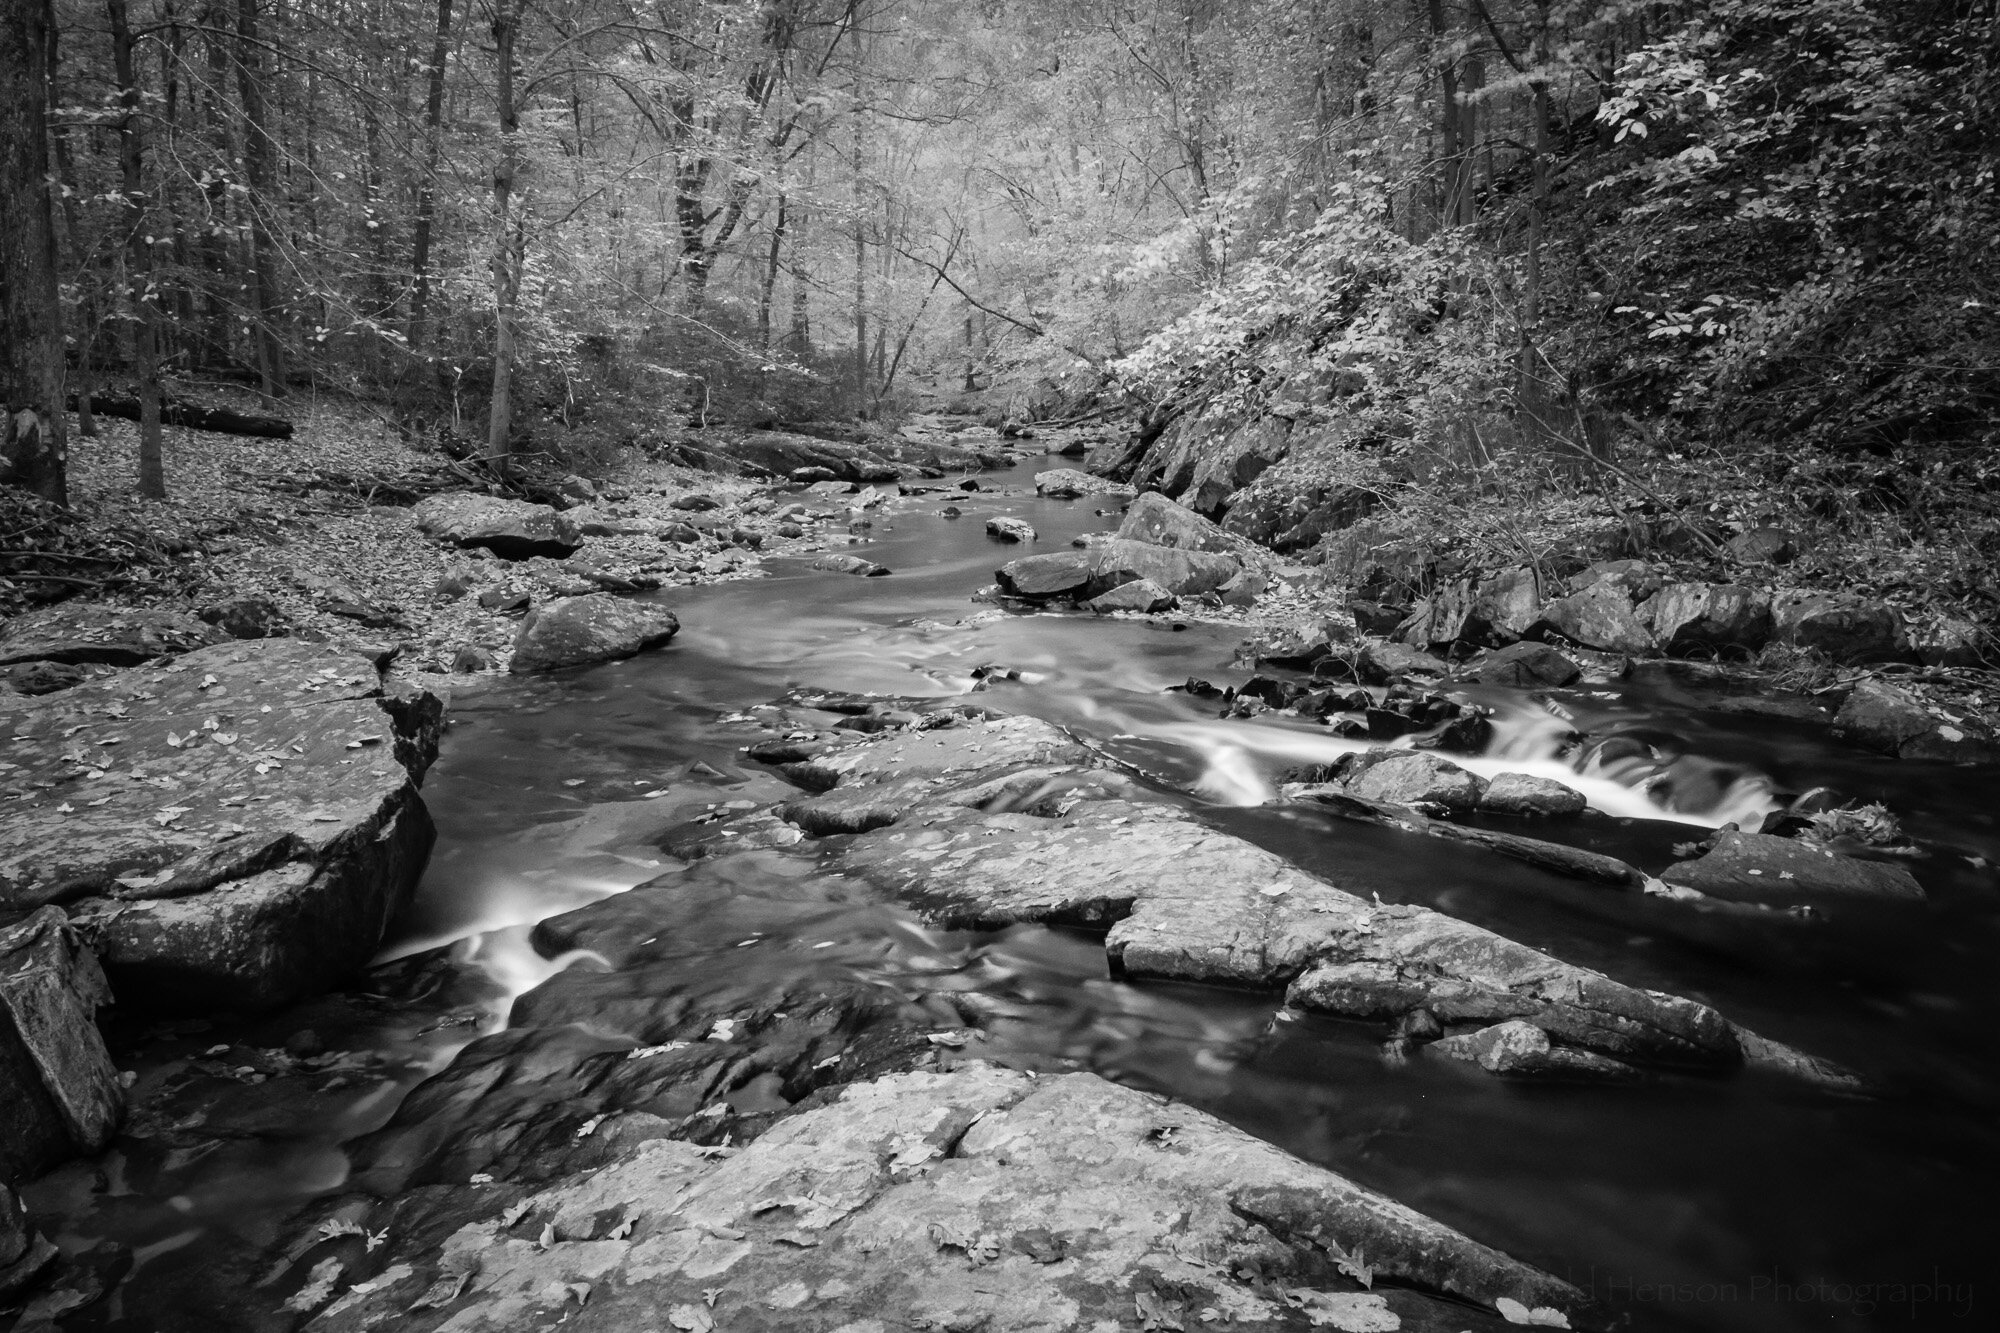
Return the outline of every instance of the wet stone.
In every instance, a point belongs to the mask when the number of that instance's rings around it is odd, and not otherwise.
[[[431,825],[415,786],[436,752],[443,705],[435,695],[387,683],[369,661],[295,640],[269,639],[200,649],[161,667],[135,668],[44,699],[0,706],[0,726],[17,739],[0,778],[0,909],[62,904],[95,946],[122,1001],[259,1008],[317,989],[365,961],[410,893],[430,847]]]
[[[1806,904],[1831,900],[1919,903],[1926,895],[1911,871],[1899,864],[1850,856],[1797,839],[1727,830],[1718,835],[1714,848],[1698,858],[1669,867],[1660,877],[1667,883],[1724,899],[1775,904]]]
[[[70,1156],[98,1151],[108,1143],[124,1112],[124,1093],[96,1025],[96,1010],[111,1003],[111,992],[96,959],[58,908],[46,907],[0,929],[0,1182],[29,1179]],[[20,1254],[6,1254],[6,1218],[0,1215],[0,1272]],[[0,1195],[0,1213],[12,1201]]]
[[[510,670],[515,674],[527,674],[626,658],[668,642],[679,630],[679,622],[672,612],[656,604],[630,600],[605,593],[563,598],[531,614],[517,634]]]
[[[1574,789],[1552,779],[1517,773],[1502,773],[1491,779],[1479,799],[1479,810],[1488,813],[1537,817],[1556,817],[1580,814],[1588,806],[1585,797]]]
[[[1502,1300],[1562,1311],[1573,1327],[1596,1327],[1601,1318],[1577,1289],[1331,1172],[1306,1164],[1204,1114],[1082,1073],[1044,1079],[974,1063],[946,1072],[905,1072],[847,1085],[820,1104],[782,1118],[745,1146],[720,1151],[662,1137],[610,1156],[609,1166],[522,1195],[509,1213],[528,1222],[510,1233],[491,1205],[483,1216],[464,1208],[387,1226],[390,1245],[358,1270],[376,1275],[314,1319],[324,1333],[351,1333],[403,1320],[429,1289],[444,1290],[454,1327],[537,1326],[575,1313],[578,1283],[589,1287],[585,1327],[630,1328],[673,1322],[691,1327],[792,1327],[809,1308],[813,1326],[1011,1330],[1134,1325],[1134,1308],[1192,1329],[1206,1309],[1233,1321],[1283,1327],[1293,1305],[1339,1314],[1346,1326],[1452,1328],[1481,1317],[1439,1297],[1493,1310]],[[1380,1288],[1365,1292],[1336,1271],[1328,1249],[1367,1254]],[[304,1248],[301,1271],[319,1256]]]

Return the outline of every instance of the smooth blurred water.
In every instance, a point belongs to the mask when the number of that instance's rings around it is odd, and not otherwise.
[[[123,1172],[96,1196],[79,1169],[38,1188],[36,1206],[63,1214],[73,1248],[101,1236],[170,1247],[213,1229],[268,1236],[286,1207],[341,1183],[339,1141],[384,1120],[404,1090],[559,968],[607,966],[594,956],[543,959],[526,942],[531,924],[675,869],[657,845],[663,830],[716,810],[768,804],[792,790],[741,752],[759,733],[745,713],[798,686],[931,697],[967,694],[984,664],[1021,671],[978,697],[1056,723],[1216,823],[1359,892],[1432,906],[1625,981],[1706,1000],[1750,1028],[1853,1066],[1889,1089],[1875,1100],[1835,1100],[1768,1077],[1658,1080],[1623,1089],[1521,1086],[1440,1061],[1385,1062],[1377,1027],[1290,1015],[1267,995],[1111,980],[1099,939],[1072,931],[934,932],[894,908],[846,903],[797,856],[750,857],[687,901],[674,984],[727,1000],[804,971],[858,978],[979,1018],[991,1053],[1017,1061],[1064,1060],[1190,1101],[1588,1287],[1632,1314],[1634,1328],[1751,1330],[1964,1327],[1999,1296],[1989,1201],[1996,1176],[2000,907],[1992,865],[2000,856],[1994,772],[1880,760],[1836,745],[1816,728],[1720,712],[1717,698],[1663,681],[1597,683],[1561,694],[1562,717],[1517,691],[1485,690],[1499,738],[1466,767],[1560,777],[1606,817],[1562,835],[1658,872],[1677,844],[1820,784],[1888,804],[1936,854],[1914,867],[1934,897],[1927,907],[1817,915],[1718,913],[1551,876],[1473,848],[1344,822],[1312,809],[1264,805],[1284,770],[1361,747],[1294,717],[1219,720],[1215,704],[1167,690],[1193,674],[1227,684],[1250,674],[1230,661],[1243,631],[1224,625],[1005,611],[969,600],[1002,561],[1026,552],[984,537],[985,516],[1012,512],[1035,524],[1040,552],[1116,523],[1096,503],[983,493],[912,498],[875,509],[862,552],[895,572],[869,580],[776,563],[772,577],[661,594],[684,626],[666,650],[561,677],[502,681],[461,699],[425,792],[441,834],[417,902],[382,953],[386,962],[449,947],[439,1007],[464,1025],[422,1033],[402,1019],[361,1032],[385,1064],[376,1083],[320,1116],[252,1134],[233,1149]],[[1577,772],[1557,753],[1564,734],[1633,728],[1666,734],[1678,761]],[[151,1047],[156,1065],[183,1059],[211,1033]],[[1035,466],[982,480],[1023,489]]]

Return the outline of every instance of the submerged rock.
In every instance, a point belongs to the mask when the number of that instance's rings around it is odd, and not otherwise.
[[[12,924],[0,927],[0,1275],[21,1255],[8,1253],[11,1198],[4,1193],[5,1181],[30,1179],[69,1157],[96,1152],[108,1144],[123,1114],[124,1093],[96,1025],[96,1010],[110,1003],[111,993],[96,959],[56,907],[45,907]]]
[[[443,704],[434,694],[392,686],[369,661],[291,639],[268,639],[200,649],[161,667],[135,668],[38,701],[0,704],[0,726],[17,738],[0,796],[12,796],[0,834],[0,910],[63,904],[96,948],[122,1002],[168,1006],[260,1008],[319,989],[367,960],[390,917],[404,906],[429,849],[433,829],[415,786],[436,751]]]
[[[0,1180],[0,1302],[7,1302],[18,1293],[25,1291],[59,1256],[57,1249],[37,1232],[28,1220],[20,1199],[4,1180]]]
[[[678,632],[679,622],[672,612],[656,604],[636,601],[606,593],[564,598],[530,614],[517,633],[510,670],[514,674],[529,674],[630,657],[668,642]]]
[[[1673,865],[1660,876],[1666,883],[1689,888],[1717,898],[1781,905],[1809,904],[1830,899],[1913,903],[1925,900],[1925,893],[1913,875],[1901,864],[1853,857],[1797,839],[1727,830],[1718,835],[1714,848],[1698,858]]]
[[[560,559],[571,554],[583,544],[584,536],[573,518],[551,507],[497,497],[461,492],[434,495],[417,504],[411,518],[424,533],[463,548],[485,547],[504,559],[515,560],[544,556]]]

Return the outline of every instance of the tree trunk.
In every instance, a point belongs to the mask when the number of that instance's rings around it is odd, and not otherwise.
[[[765,268],[760,285],[757,324],[760,350],[768,352],[772,344],[774,291],[781,263],[782,248],[787,225],[787,198],[782,192],[778,197]]]
[[[866,397],[868,384],[868,324],[865,303],[865,238],[861,203],[864,142],[861,121],[857,112],[853,124],[853,305],[854,337],[852,374],[854,390],[859,400]]]
[[[152,245],[146,229],[142,95],[138,83],[126,0],[107,0],[115,68],[123,112],[119,129],[122,190],[127,231],[128,271],[125,282],[135,317],[133,354],[140,408],[138,491],[145,498],[166,499],[162,453],[160,388],[157,366],[159,314],[152,276]]]
[[[430,272],[432,235],[436,204],[436,180],[441,148],[441,126],[451,15],[451,0],[438,0],[435,33],[430,60],[424,124],[424,161],[419,186],[412,242],[413,283],[406,339],[413,354],[422,354],[428,334],[427,320],[432,277]]]
[[[255,340],[261,394],[268,402],[284,394],[284,349],[280,336],[270,217],[278,202],[275,180],[275,146],[269,132],[257,24],[258,0],[237,0],[237,63],[238,90],[245,124],[245,165],[249,186],[251,274],[257,319]]]
[[[47,96],[53,23],[49,0],[0,0],[0,197],[8,201],[0,210],[0,400],[0,478],[58,504],[67,504],[65,430],[62,386],[64,353],[53,217],[48,180]]]
[[[494,360],[486,458],[490,466],[504,474],[509,466],[512,424],[511,383],[516,353],[515,322],[524,234],[515,214],[513,190],[518,169],[517,154],[518,115],[514,95],[514,50],[518,19],[515,0],[497,0],[492,28],[497,48],[498,74],[497,98],[501,139],[500,153],[493,177],[496,235],[492,266],[495,302]]]

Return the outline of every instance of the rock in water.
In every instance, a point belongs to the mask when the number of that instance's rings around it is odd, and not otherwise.
[[[37,662],[130,666],[221,642],[227,637],[223,632],[181,613],[160,609],[135,609],[96,604],[61,604],[15,617],[0,626],[0,666]]]
[[[1170,610],[1178,604],[1178,599],[1171,593],[1149,579],[1141,579],[1114,588],[1083,603],[1087,609],[1103,613],[1122,611],[1148,613]]]
[[[814,558],[810,563],[810,569],[864,577],[874,577],[887,575],[892,572],[885,567],[857,556],[835,553],[829,553]]]
[[[1518,773],[1502,773],[1490,780],[1479,800],[1479,809],[1484,812],[1521,816],[1542,817],[1568,816],[1581,813],[1587,806],[1586,798],[1579,792],[1556,780]]]
[[[987,535],[1006,542],[1033,542],[1037,535],[1035,529],[1022,519],[1006,516],[996,516],[987,520],[985,527]]]
[[[24,1290],[58,1257],[58,1251],[34,1230],[17,1195],[4,1181],[0,1181],[0,1304]]]
[[[1238,577],[1244,567],[1233,557],[1195,549],[1180,549],[1133,540],[1116,538],[1094,544],[1085,553],[1090,574],[1090,595],[1099,595],[1127,582],[1148,579],[1179,597],[1191,596],[1219,590]]]
[[[1727,830],[1719,835],[1714,848],[1702,856],[1670,867],[1660,876],[1666,883],[1689,888],[1719,898],[1781,905],[1808,904],[1834,899],[1916,903],[1925,900],[1925,893],[1911,872],[1901,864],[1851,857],[1797,839]]]
[[[550,506],[461,492],[431,496],[414,507],[411,515],[421,532],[464,548],[483,547],[510,561],[543,556],[562,559],[583,545],[583,536],[574,519]]]
[[[1478,663],[1469,673],[1471,679],[1480,683],[1528,689],[1537,688],[1560,688],[1575,683],[1582,675],[1581,668],[1572,660],[1545,644],[1522,642],[1498,650]]]
[[[122,1003],[176,1008],[262,1008],[321,989],[369,959],[390,917],[403,907],[428,854],[433,830],[415,785],[435,753],[444,708],[436,695],[386,685],[375,664],[291,639],[267,639],[205,648],[160,667],[135,668],[44,699],[0,705],[0,727],[17,738],[0,785],[9,815],[0,826],[0,912],[62,903],[95,945]]]
[[[656,604],[636,601],[604,593],[562,599],[530,614],[517,635],[510,670],[513,674],[529,674],[626,658],[668,642],[677,632],[680,624],[672,612]]]
[[[1358,799],[1412,807],[1432,813],[1466,814],[1479,804],[1487,785],[1484,780],[1435,754],[1421,751],[1374,750],[1344,757],[1336,776],[1345,793]]]
[[[1158,493],[1148,492],[1138,496],[1127,510],[1126,516],[1116,534],[1119,538],[1182,550],[1207,552],[1244,557],[1266,557],[1252,543]]]
[[[1931,709],[1912,693],[1881,681],[1863,680],[1853,688],[1833,721],[1834,735],[1881,752],[1902,757],[1968,761],[1990,761],[2000,749],[1983,720]]]
[[[1621,1081],[1637,1077],[1638,1071],[1623,1063],[1598,1054],[1553,1045],[1546,1031],[1524,1020],[1513,1020],[1465,1034],[1441,1039],[1425,1048],[1428,1053],[1476,1063],[1490,1073],[1520,1077]]]
[[[45,907],[0,930],[0,1182],[32,1178],[70,1156],[100,1151],[110,1140],[123,1113],[123,1092],[95,1022],[95,1011],[112,997],[98,962],[57,907]],[[8,1219],[0,1216],[0,1274],[19,1256],[6,1254]],[[13,1201],[0,1194],[0,1213]]]
[[[598,1169],[544,1187],[514,1205],[550,1227],[541,1246],[497,1234],[493,1223],[401,1228],[391,1235],[390,1267],[314,1320],[321,1333],[356,1333],[398,1322],[469,1246],[478,1246],[477,1279],[451,1293],[453,1327],[536,1327],[556,1322],[587,1289],[586,1328],[803,1328],[916,1328],[1011,1333],[1063,1328],[1138,1329],[1135,1307],[1154,1329],[1199,1328],[1202,1310],[1228,1311],[1231,1323],[1271,1329],[1308,1326],[1289,1307],[1297,1303],[1334,1328],[1460,1328],[1466,1307],[1439,1300],[1554,1308],[1579,1328],[1599,1317],[1582,1292],[1407,1207],[1200,1112],[1083,1072],[1045,1078],[974,1062],[948,1072],[898,1072],[826,1092],[728,1155],[672,1138],[638,1144]],[[1332,1275],[1328,1249],[1363,1257],[1382,1285],[1369,1294]],[[644,1218],[605,1237],[592,1218]]]
[[[1038,473],[1034,479],[1037,493],[1045,497],[1062,499],[1104,495],[1119,497],[1128,497],[1134,494],[1133,488],[1076,469],[1062,468]]]

